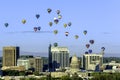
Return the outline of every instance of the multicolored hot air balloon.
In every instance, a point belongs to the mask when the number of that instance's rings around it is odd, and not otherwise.
[[[54,23],[57,24],[58,24],[59,20],[56,18],[54,18]]]
[[[83,32],[85,36],[87,34],[87,30],[85,30]]]
[[[105,48],[105,47],[101,47],[101,48],[104,52]]]
[[[22,23],[25,24],[26,22],[25,18],[24,20],[23,18]]]
[[[58,30],[54,30],[54,34],[57,34],[58,32]]]
[[[80,37],[77,35],[75,35],[75,39],[78,39]]]
[[[62,17],[62,15],[58,15],[58,19],[61,19]]]
[[[49,13],[51,13],[52,9],[48,8],[47,11]]]
[[[60,10],[57,10],[56,13],[59,14],[60,14]]]
[[[4,27],[8,27],[9,24],[7,23],[3,24],[6,26]]]
[[[90,44],[94,44],[94,40],[90,40],[90,42],[89,40]]]
[[[68,26],[71,26],[73,24],[70,22],[69,21]]]
[[[92,50],[90,49],[87,51],[90,53],[92,53]]]
[[[64,25],[64,28],[68,27],[67,26],[66,22]]]
[[[90,44],[86,44],[86,48],[89,48],[90,46]]]
[[[69,34],[69,32],[65,32],[65,36],[68,36]]]
[[[50,28],[53,24],[52,22],[49,22],[49,23]]]
[[[34,31],[36,32],[38,28],[36,27],[34,27]]]
[[[40,16],[39,14],[36,14],[36,15],[37,20]]]

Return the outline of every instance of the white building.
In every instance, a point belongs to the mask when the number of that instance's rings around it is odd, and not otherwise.
[[[30,64],[29,59],[25,59],[21,58],[17,60],[17,66],[24,66],[27,71],[30,67]]]
[[[61,68],[62,69],[66,67],[69,67],[69,51],[67,47],[64,47],[52,46],[50,44],[49,49],[49,69],[53,71],[54,71],[58,68]]]
[[[102,66],[103,62],[103,54],[95,54],[91,53],[93,54],[83,54],[83,68],[86,70],[95,70],[98,65],[98,67]]]

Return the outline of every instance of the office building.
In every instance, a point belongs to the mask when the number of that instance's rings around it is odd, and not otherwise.
[[[93,54],[83,54],[83,68],[86,70],[96,70],[96,69],[101,67],[103,64],[103,54],[95,54],[91,53]]]
[[[10,46],[8,47],[3,47],[3,66],[17,66],[17,60],[19,57],[19,47]]]
[[[67,47],[57,47],[59,46],[55,44],[57,44],[56,42],[53,47],[50,43],[49,48],[49,71],[54,71],[59,68],[64,69],[65,67],[69,67],[69,51]]]

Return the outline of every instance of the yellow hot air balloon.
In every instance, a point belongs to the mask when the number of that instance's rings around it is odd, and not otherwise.
[[[66,22],[64,25],[65,29],[67,26]]]
[[[78,39],[80,37],[77,35],[75,35],[75,39]]]
[[[22,23],[25,24],[26,22],[25,18],[24,20],[23,18]]]

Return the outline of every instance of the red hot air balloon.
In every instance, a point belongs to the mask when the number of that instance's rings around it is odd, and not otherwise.
[[[90,44],[86,44],[86,48],[89,48],[90,46]]]

